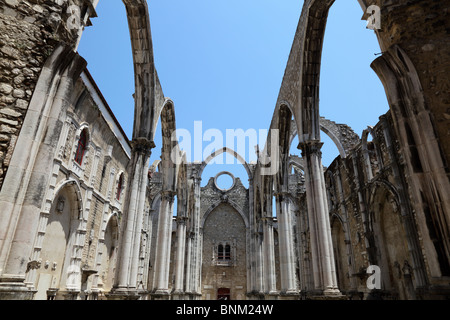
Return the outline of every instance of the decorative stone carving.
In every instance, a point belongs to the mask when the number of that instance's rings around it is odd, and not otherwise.
[[[59,197],[57,201],[56,208],[56,212],[60,214],[63,212],[65,205],[65,198],[63,197]]]
[[[136,138],[131,141],[131,144],[134,151],[140,154],[149,155],[151,154],[151,150],[156,147],[154,141],[151,141],[145,138]]]

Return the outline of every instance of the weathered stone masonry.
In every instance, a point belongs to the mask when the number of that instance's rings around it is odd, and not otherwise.
[[[0,189],[3,182],[16,141],[21,129],[25,115],[43,65],[46,60],[53,52],[58,44],[63,43],[75,49],[78,38],[78,29],[69,29],[66,24],[70,17],[67,8],[73,4],[79,5],[83,12],[93,12],[93,7],[88,5],[88,1],[76,0],[65,1],[49,0],[45,1],[37,0],[22,1],[16,0],[0,0],[0,7],[0,63],[0,169]]]
[[[123,0],[127,12],[135,73],[135,125],[131,139],[127,138],[75,49],[83,29],[95,15],[96,0],[0,0],[0,299],[290,299],[449,299],[450,264],[449,97],[449,1],[403,0],[358,0],[366,20],[369,5],[379,5],[382,20],[381,29],[375,30],[382,52],[371,65],[385,87],[390,109],[376,125],[358,134],[346,125],[320,117],[319,90],[321,51],[328,12],[334,0],[305,0],[270,127],[280,135],[258,150],[258,162],[250,164],[229,147],[217,150],[201,163],[188,163],[172,134],[176,128],[174,101],[164,96],[154,64],[148,7],[146,0]],[[218,188],[213,177],[201,189],[202,171],[212,159],[227,152],[243,165],[248,175],[248,189],[237,178],[229,191]],[[320,134],[327,134],[338,147],[339,155],[327,169],[322,167]],[[154,136],[159,119],[162,133],[161,159],[150,166],[149,157],[155,147]],[[381,288],[369,288],[366,281],[372,267],[379,267]],[[273,174],[267,174],[268,165],[262,158],[280,153]],[[297,134],[300,144],[290,147]],[[171,156],[176,155],[183,161],[174,163]]]

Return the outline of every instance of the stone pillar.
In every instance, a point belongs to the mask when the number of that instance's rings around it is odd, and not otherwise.
[[[247,243],[249,243],[249,247],[247,248],[247,252],[248,252],[246,261],[247,263],[247,291],[254,293],[255,289],[256,277],[255,269],[251,266],[256,264],[256,242],[257,240],[255,230],[255,222],[254,215],[255,217],[254,208],[254,198],[253,179],[249,177],[249,213],[250,217],[249,222],[249,229],[247,235]]]
[[[360,185],[359,180],[360,182],[357,164],[357,156],[356,151],[353,151],[351,155],[354,178],[355,187],[357,191],[358,197],[358,203],[359,209],[363,223],[363,228],[365,235],[364,239],[366,250],[368,253],[369,263],[376,265],[379,264],[377,257],[375,253],[375,246],[373,234],[370,230],[371,229],[367,211],[366,208],[366,204]]]
[[[155,281],[153,291],[155,298],[166,298],[170,295],[169,288],[169,269],[172,226],[173,206],[175,193],[172,191],[162,191],[160,212],[158,222],[157,240],[156,249],[154,277]]]
[[[281,283],[281,294],[292,295],[298,293],[295,270],[295,251],[293,241],[293,230],[290,204],[289,193],[281,193],[276,195],[277,215],[278,221],[280,261]]]
[[[149,161],[151,153],[151,149],[155,147],[154,143],[146,139],[136,139],[132,141],[132,152],[129,167],[129,171],[126,195],[121,222],[121,232],[119,243],[119,251],[114,288],[111,293],[109,298],[114,299],[118,298],[133,299],[138,299],[139,297],[136,292],[137,282],[137,272],[139,252],[142,223],[145,201],[145,194],[147,186]]]
[[[149,158],[147,158],[143,170],[140,181],[138,183],[140,184],[139,191],[139,201],[137,204],[137,208],[135,225],[134,232],[134,238],[132,246],[131,268],[130,273],[130,285],[137,288],[138,284],[138,271],[140,264],[140,251],[142,247],[141,243],[142,241],[143,221],[145,210],[145,202],[147,189],[148,179]]]
[[[367,144],[367,140],[365,144],[363,142],[362,147],[362,152],[364,160],[365,168],[366,168],[367,180],[368,181],[370,182],[373,178],[373,174],[372,169],[370,158]]]
[[[186,268],[185,273],[186,277],[185,286],[185,293],[191,293],[191,282],[192,276],[191,278],[192,262],[191,264],[192,258],[192,243],[193,241],[192,232],[189,232],[187,236],[187,243],[186,247],[187,247],[186,253],[187,251],[186,260]]]
[[[336,175],[336,183],[341,215],[343,219],[343,223],[345,230],[345,239],[347,258],[349,262],[348,265],[348,271],[350,283],[350,289],[356,292],[358,287],[357,278],[351,275],[355,274],[355,259],[351,242],[351,238],[349,232],[350,228],[349,223],[348,213],[345,204],[345,198],[340,171]]]
[[[265,284],[265,294],[271,296],[279,294],[276,289],[275,259],[274,246],[273,217],[265,217],[264,220],[264,258]]]
[[[186,223],[187,217],[181,216],[183,217],[177,217],[177,247],[175,265],[175,284],[173,294],[181,298],[184,293],[183,287],[184,281],[184,270],[185,258],[186,236]]]
[[[195,299],[201,295],[202,248],[202,231],[200,227],[200,196],[201,186],[200,188],[201,178],[194,173],[192,177],[194,190],[194,211],[191,215],[191,226],[189,242],[189,248],[188,252],[189,258],[189,263],[187,271],[187,279],[186,292],[192,295],[192,298]]]
[[[316,140],[302,143],[298,146],[302,149],[302,155],[305,160],[305,180],[311,242],[311,251],[314,280],[314,291],[327,296],[340,295],[337,282],[333,249],[332,244],[330,223],[326,192],[324,175],[321,157],[321,152],[322,142]]]
[[[256,272],[255,279],[256,277],[255,286],[255,292],[261,296],[264,294],[264,271],[263,267],[264,263],[263,252],[263,232],[262,230],[258,230],[255,235],[256,241],[256,250],[255,255],[256,263],[255,274]]]

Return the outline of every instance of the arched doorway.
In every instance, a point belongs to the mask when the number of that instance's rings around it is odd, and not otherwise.
[[[97,283],[98,288],[104,292],[108,292],[112,289],[114,282],[115,267],[117,255],[118,237],[119,237],[118,222],[117,218],[114,214],[110,219],[105,230],[104,239],[100,239],[98,251],[100,254],[99,261],[100,259],[100,266],[98,284]]]
[[[338,285],[342,293],[350,290],[351,284],[350,286],[349,261],[347,251],[346,237],[344,232],[344,228],[341,221],[339,217],[335,216],[332,218],[331,229],[333,244],[334,254],[336,266],[336,273],[337,277]]]
[[[399,208],[398,199],[387,187],[382,184],[377,186],[372,196],[371,207],[371,211],[373,218],[373,229],[375,240],[377,247],[377,259],[381,272],[381,289],[387,292],[391,298],[404,300],[416,298],[414,296],[412,263],[407,242],[407,238]]]
[[[77,223],[81,206],[79,199],[79,195],[75,186],[69,183],[62,187],[55,197],[49,213],[41,248],[40,257],[41,266],[37,269],[35,286],[37,290],[35,297],[36,300],[40,300],[55,299],[58,293],[64,293],[68,289],[75,291],[79,290],[81,283],[81,274],[79,266],[72,263],[71,254],[71,250],[75,240]]]

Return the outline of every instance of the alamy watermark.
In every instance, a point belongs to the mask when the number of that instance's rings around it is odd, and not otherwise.
[[[375,265],[371,265],[366,269],[367,274],[370,274],[366,282],[366,285],[369,290],[380,290],[381,288],[381,269],[379,266]]]
[[[67,28],[70,30],[76,29],[80,29],[82,26],[81,12],[80,7],[74,4],[70,4],[72,5],[68,5],[66,12],[69,16],[66,21]],[[375,5],[371,5],[365,10],[368,15],[367,20],[367,28],[373,30],[381,30],[381,10],[379,6]],[[66,4],[70,1],[68,0],[54,0],[55,3],[59,5]]]
[[[83,26],[83,25],[80,6],[75,4],[69,4],[72,2],[69,0],[52,0],[55,4],[63,6],[67,5],[65,12],[67,15],[66,24],[66,28],[69,30],[80,30]],[[53,13],[52,15],[52,19],[57,20],[59,23],[62,19],[61,16],[57,13]]]
[[[375,5],[372,5],[367,8],[366,13],[370,14],[369,15],[367,19],[367,28],[373,30],[377,30],[381,29],[381,10],[379,6]]]
[[[204,131],[202,121],[195,121],[193,135],[186,129],[177,129],[172,133],[171,140],[178,142],[179,149],[176,148],[171,151],[171,159],[174,163],[179,164],[185,159],[188,162],[203,161],[208,160],[210,164],[235,164],[236,160],[250,162],[244,158],[251,159],[253,155],[254,159],[261,164],[261,175],[273,175],[278,172],[280,155],[279,140],[279,129],[273,129],[269,130],[265,129],[248,129],[244,131],[243,129],[226,129],[225,134],[220,130],[212,128]],[[266,144],[266,140],[271,142],[261,151],[258,146]],[[185,158],[181,157],[178,150],[185,151]],[[225,149],[235,154],[230,155],[226,152],[221,152]],[[254,154],[250,150],[254,149]]]

